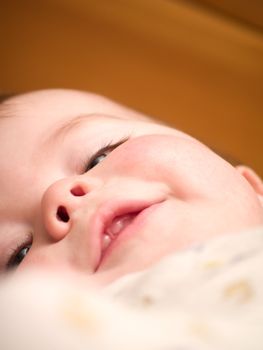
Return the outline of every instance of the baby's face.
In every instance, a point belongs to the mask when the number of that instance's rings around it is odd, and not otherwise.
[[[10,100],[9,105],[3,105],[0,121],[0,191],[1,195],[0,212],[0,264],[2,271],[7,267],[17,266],[17,271],[36,265],[51,268],[67,268],[84,272],[103,284],[125,274],[142,269],[169,253],[203,241],[216,235],[235,231],[263,223],[262,206],[256,193],[246,180],[230,165],[196,140],[179,131],[156,123],[146,117],[100,97],[85,93],[72,91],[50,90],[23,95]]]

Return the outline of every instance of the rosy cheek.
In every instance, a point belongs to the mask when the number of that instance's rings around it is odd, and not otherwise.
[[[143,172],[147,176],[152,176],[152,169],[156,167],[159,162],[158,155],[155,150],[158,148],[158,144],[156,141],[154,142],[153,136],[142,136],[128,141],[126,143],[119,147],[108,157],[107,162],[115,171],[123,175],[127,175],[134,176],[141,174]]]
[[[212,185],[216,187],[217,182],[220,182],[219,176],[212,180],[209,174],[212,174],[217,169],[216,173],[221,173],[224,169],[222,162],[217,160],[213,153],[197,141],[182,136],[170,135],[145,135],[130,140],[119,147],[107,157],[103,164],[107,169],[106,174],[111,175],[135,177],[148,181],[156,181],[164,183],[168,185],[172,192],[183,198],[195,197],[205,193],[209,188],[208,184],[213,183]]]
[[[105,162],[105,166],[110,167],[114,171],[122,175],[137,176],[142,176],[150,180],[154,180],[160,178],[160,170],[163,166],[167,167],[167,158],[171,157],[170,147],[168,147],[167,142],[163,140],[164,136],[153,135],[149,136],[143,136],[129,140],[124,144],[119,147],[106,158]]]

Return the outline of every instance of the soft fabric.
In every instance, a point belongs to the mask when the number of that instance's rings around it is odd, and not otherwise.
[[[0,348],[4,350],[26,349],[51,350],[171,350],[263,350],[263,228],[257,228],[249,231],[222,236],[184,251],[175,253],[165,258],[147,270],[126,276],[99,291],[88,287],[82,279],[59,276],[52,274],[34,272],[11,276],[2,280],[0,288],[0,313],[1,317]]]

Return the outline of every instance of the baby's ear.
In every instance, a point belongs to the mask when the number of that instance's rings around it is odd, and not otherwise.
[[[248,181],[255,191],[259,196],[262,203],[263,203],[263,182],[261,178],[257,174],[254,170],[249,167],[243,165],[240,165],[236,166],[237,171]]]

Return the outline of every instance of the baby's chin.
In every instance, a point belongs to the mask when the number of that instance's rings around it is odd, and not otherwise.
[[[137,264],[124,264],[117,267],[99,272],[90,277],[90,283],[95,287],[105,287],[110,284],[120,279],[140,272],[146,270],[152,266],[156,263],[161,260],[161,256],[159,259],[154,259],[154,260],[143,263]]]

